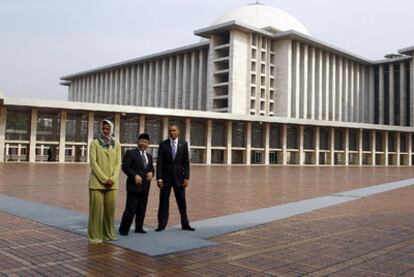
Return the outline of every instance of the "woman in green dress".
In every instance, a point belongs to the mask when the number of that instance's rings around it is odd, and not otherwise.
[[[116,192],[119,186],[119,176],[121,164],[121,149],[120,144],[113,136],[114,126],[112,122],[108,120],[103,120],[100,125],[101,131],[99,138],[93,140],[90,145],[90,160],[91,172],[89,180],[89,210],[88,233],[88,241],[92,244],[101,243],[107,240],[117,240],[114,218],[115,216],[115,204]]]

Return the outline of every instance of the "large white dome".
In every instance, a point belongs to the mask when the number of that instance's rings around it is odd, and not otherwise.
[[[280,9],[273,7],[261,4],[250,4],[231,10],[220,17],[211,24],[215,25],[235,20],[241,22],[259,29],[263,29],[270,28],[276,31],[283,31],[294,30],[307,35],[311,35],[310,34],[303,24],[299,21],[293,16],[286,12]]]

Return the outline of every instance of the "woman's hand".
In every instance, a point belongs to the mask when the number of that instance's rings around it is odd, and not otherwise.
[[[108,186],[112,187],[114,184],[114,182],[110,179],[108,179],[105,183],[106,186]]]

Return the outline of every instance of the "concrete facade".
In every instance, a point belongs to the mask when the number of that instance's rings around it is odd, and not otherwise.
[[[289,164],[310,165],[412,165],[412,135],[413,127],[392,126],[373,124],[326,121],[322,120],[292,119],[281,117],[263,117],[259,115],[238,115],[226,113],[191,111],[103,104],[75,103],[60,101],[53,101],[46,104],[40,100],[4,97],[1,111],[3,116],[9,113],[10,117],[2,118],[4,125],[0,126],[0,136],[4,137],[4,153],[0,152],[2,161],[16,161],[45,162],[49,159],[55,162],[88,162],[87,148],[98,131],[99,121],[103,118],[110,118],[115,124],[115,136],[119,139],[124,150],[135,147],[136,135],[140,132],[148,132],[151,137],[151,150],[156,158],[158,143],[167,137],[167,126],[173,123],[181,126],[185,138],[189,142],[192,162],[208,164],[261,164],[265,165],[276,164],[285,165]],[[30,128],[15,124],[15,118],[22,118]],[[241,129],[236,128],[239,123]]]
[[[412,135],[414,124],[414,47],[405,48],[383,60],[373,61],[363,58],[313,38],[299,21],[268,6],[256,4],[242,9],[244,13],[230,13],[206,28],[195,30],[195,34],[203,38],[201,42],[183,47],[62,77],[61,84],[68,87],[68,102],[51,101],[43,102],[3,97],[0,116],[0,161],[30,161],[87,162],[88,145],[97,134],[98,121],[107,118],[115,122],[115,135],[119,138],[124,149],[134,147],[138,131],[150,133],[154,156],[157,157],[157,143],[167,136],[167,126],[172,123],[180,126],[191,147],[192,161],[200,163],[250,164],[377,165],[412,165]],[[259,11],[265,15],[280,15],[277,21],[272,17],[267,26],[261,26],[265,20],[255,11]]]
[[[413,120],[408,121],[403,119],[414,118],[413,111],[403,104],[409,99],[412,92],[413,59],[410,54],[392,55],[385,60],[371,61],[331,46],[294,30],[281,32],[271,32],[267,29],[257,29],[243,22],[232,21],[194,31],[198,35],[207,39],[197,44],[137,59],[62,77],[63,84],[68,85],[69,101],[141,106],[254,115],[350,122],[375,123],[388,125],[413,126]],[[396,100],[400,108],[396,109]]]

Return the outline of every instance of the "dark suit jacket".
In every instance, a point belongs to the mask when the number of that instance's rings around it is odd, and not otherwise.
[[[148,164],[144,169],[144,161],[137,147],[136,149],[129,150],[125,153],[122,164],[122,168],[123,172],[127,175],[127,191],[136,192],[140,192],[144,190],[148,192],[150,184],[146,179],[146,173],[151,172],[154,174],[153,160],[151,155],[148,153],[146,153],[148,160]],[[138,186],[135,182],[135,176],[138,175],[142,178],[142,184]]]
[[[178,143],[176,155],[175,160],[173,160],[170,139],[168,139],[160,143],[158,151],[157,166],[157,180],[162,179],[165,185],[170,185],[174,183],[178,186],[182,186],[184,179],[189,179],[190,175],[189,152],[188,147],[188,143],[178,138]]]

